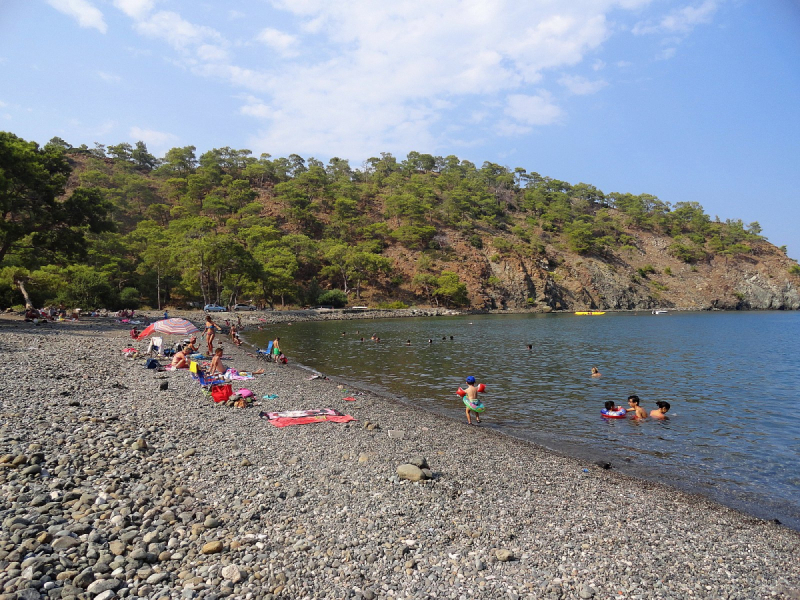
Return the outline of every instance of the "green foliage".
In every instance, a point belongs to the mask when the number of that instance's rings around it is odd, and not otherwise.
[[[689,245],[681,243],[676,241],[668,247],[668,252],[676,258],[686,263],[694,263],[704,259],[705,257],[705,253],[702,249]]]
[[[404,246],[410,249],[422,249],[428,246],[436,233],[436,228],[432,226],[425,226],[403,225],[394,230],[391,234],[391,237]]]
[[[458,274],[450,271],[443,271],[441,275],[436,281],[437,288],[432,292],[434,296],[442,300],[445,304],[457,306],[463,306],[468,304],[467,290],[466,285],[461,282]]]
[[[669,289],[668,286],[657,281],[651,281],[650,283],[653,288],[660,291],[666,291]]]
[[[109,206],[98,190],[78,188],[66,199],[61,199],[71,170],[61,150],[52,144],[40,149],[36,143],[26,141],[10,133],[0,132],[0,212],[3,216],[0,222],[0,262],[11,252],[25,248],[33,251],[57,253],[68,256],[82,256],[86,250],[86,232],[97,233],[113,229],[113,224],[108,218]]]
[[[637,273],[643,278],[647,278],[649,274],[653,274],[656,273],[656,270],[651,264],[647,264],[637,269]]]
[[[378,308],[385,309],[406,309],[410,306],[401,301],[394,301],[392,302],[382,302],[377,304]]]
[[[666,275],[671,276],[672,274],[672,272],[671,267],[667,266],[666,268],[665,266],[663,273]]]
[[[348,300],[346,294],[341,290],[328,290],[319,295],[317,302],[321,305],[329,305],[335,308],[342,308],[347,305]]]
[[[120,303],[123,308],[136,309],[140,307],[140,293],[136,288],[130,287],[125,287],[120,293]]]
[[[793,264],[788,270],[789,274],[793,275],[800,276],[800,265],[797,264]]]
[[[487,161],[478,167],[469,161],[411,151],[401,163],[388,152],[369,159],[362,170],[335,156],[327,165],[313,158],[253,156],[248,149],[214,148],[197,157],[195,146],[173,148],[159,161],[142,142],[76,147],[56,137],[41,149],[10,134],[0,134],[0,205],[7,209],[0,227],[0,303],[20,303],[24,286],[33,303],[42,304],[60,297],[76,305],[125,305],[194,301],[234,302],[241,298],[270,303],[318,303],[322,286],[361,296],[362,287],[385,291],[407,287],[430,302],[458,306],[469,304],[465,286],[454,271],[440,271],[442,263],[457,264],[465,259],[447,242],[460,235],[474,248],[492,247],[494,263],[513,252],[528,257],[544,253],[547,246],[596,257],[612,250],[633,253],[637,242],[624,225],[676,236],[669,252],[689,263],[700,261],[712,252],[726,257],[751,252],[762,235],[759,223],[712,222],[697,203],[669,205],[650,195],[606,194],[587,183],[571,183]],[[77,167],[72,179],[82,186],[68,195],[64,192],[71,169],[66,157]],[[634,277],[638,280],[654,273],[644,266]],[[395,270],[391,257],[412,270]],[[500,280],[493,276],[485,284],[500,287]],[[553,280],[563,279],[563,274],[552,273]]]

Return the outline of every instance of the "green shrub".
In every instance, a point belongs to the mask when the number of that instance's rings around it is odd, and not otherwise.
[[[670,267],[669,266],[664,269],[664,274],[670,276],[672,275],[672,271]]]
[[[796,264],[790,267],[788,271],[791,275],[800,275],[800,265]]]
[[[649,274],[653,274],[656,273],[656,269],[652,265],[648,264],[637,269],[637,273],[643,278],[647,278]]]
[[[528,306],[534,306],[536,305],[536,301],[534,298],[528,297],[526,301]]]
[[[500,280],[498,277],[494,276],[490,276],[487,280],[487,284],[494,287],[499,285],[500,284]]]
[[[652,281],[651,284],[654,289],[661,291],[666,291],[669,289],[668,286],[657,281]]]
[[[140,299],[140,293],[136,288],[130,287],[125,287],[120,294],[120,303],[123,308],[132,309],[139,309],[141,304]]]
[[[385,309],[406,309],[410,306],[401,301],[394,301],[392,302],[384,302],[378,303],[378,308]]]
[[[736,291],[733,294],[734,297],[741,302],[744,301],[745,297],[745,295],[741,292]]]
[[[500,252],[509,252],[512,248],[512,244],[504,238],[499,237],[495,237],[492,241],[493,246]]]
[[[319,295],[317,302],[321,305],[330,305],[336,308],[342,308],[347,305],[348,299],[346,294],[340,290],[328,290]]]
[[[620,251],[631,253],[632,253],[638,249],[634,246],[630,245],[625,244],[627,245],[623,245],[620,247]]]
[[[668,250],[673,256],[686,263],[694,263],[704,258],[705,254],[701,249],[680,243],[681,242],[675,242],[668,247]]]
[[[483,248],[483,241],[480,235],[475,234],[471,236],[470,235],[469,241],[470,245],[474,247],[474,248],[481,249]]]
[[[493,262],[498,262],[501,260],[501,256],[499,254],[495,253],[490,257],[490,261]]]

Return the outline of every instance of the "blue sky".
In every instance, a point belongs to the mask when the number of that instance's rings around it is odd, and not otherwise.
[[[607,192],[651,193],[668,202],[697,201],[713,216],[759,222],[772,243],[788,246],[790,256],[800,257],[800,3],[796,0],[654,0],[402,1],[244,0],[237,2],[186,0],[3,0],[0,4],[0,128],[43,144],[56,135],[74,145],[144,140],[157,157],[173,146],[196,145],[199,152],[223,145],[282,156],[294,153],[327,161],[332,155],[346,158],[357,168],[367,158],[389,151],[402,159],[410,150],[519,167],[573,183],[588,182]]]

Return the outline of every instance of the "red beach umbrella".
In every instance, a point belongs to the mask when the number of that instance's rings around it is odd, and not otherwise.
[[[170,318],[154,322],[141,332],[137,339],[141,339],[155,332],[171,335],[186,335],[200,331],[192,322],[182,318]]]

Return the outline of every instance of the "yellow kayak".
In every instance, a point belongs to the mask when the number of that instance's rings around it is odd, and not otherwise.
[[[573,314],[578,315],[587,315],[591,316],[600,315],[604,315],[606,311],[577,311]]]

